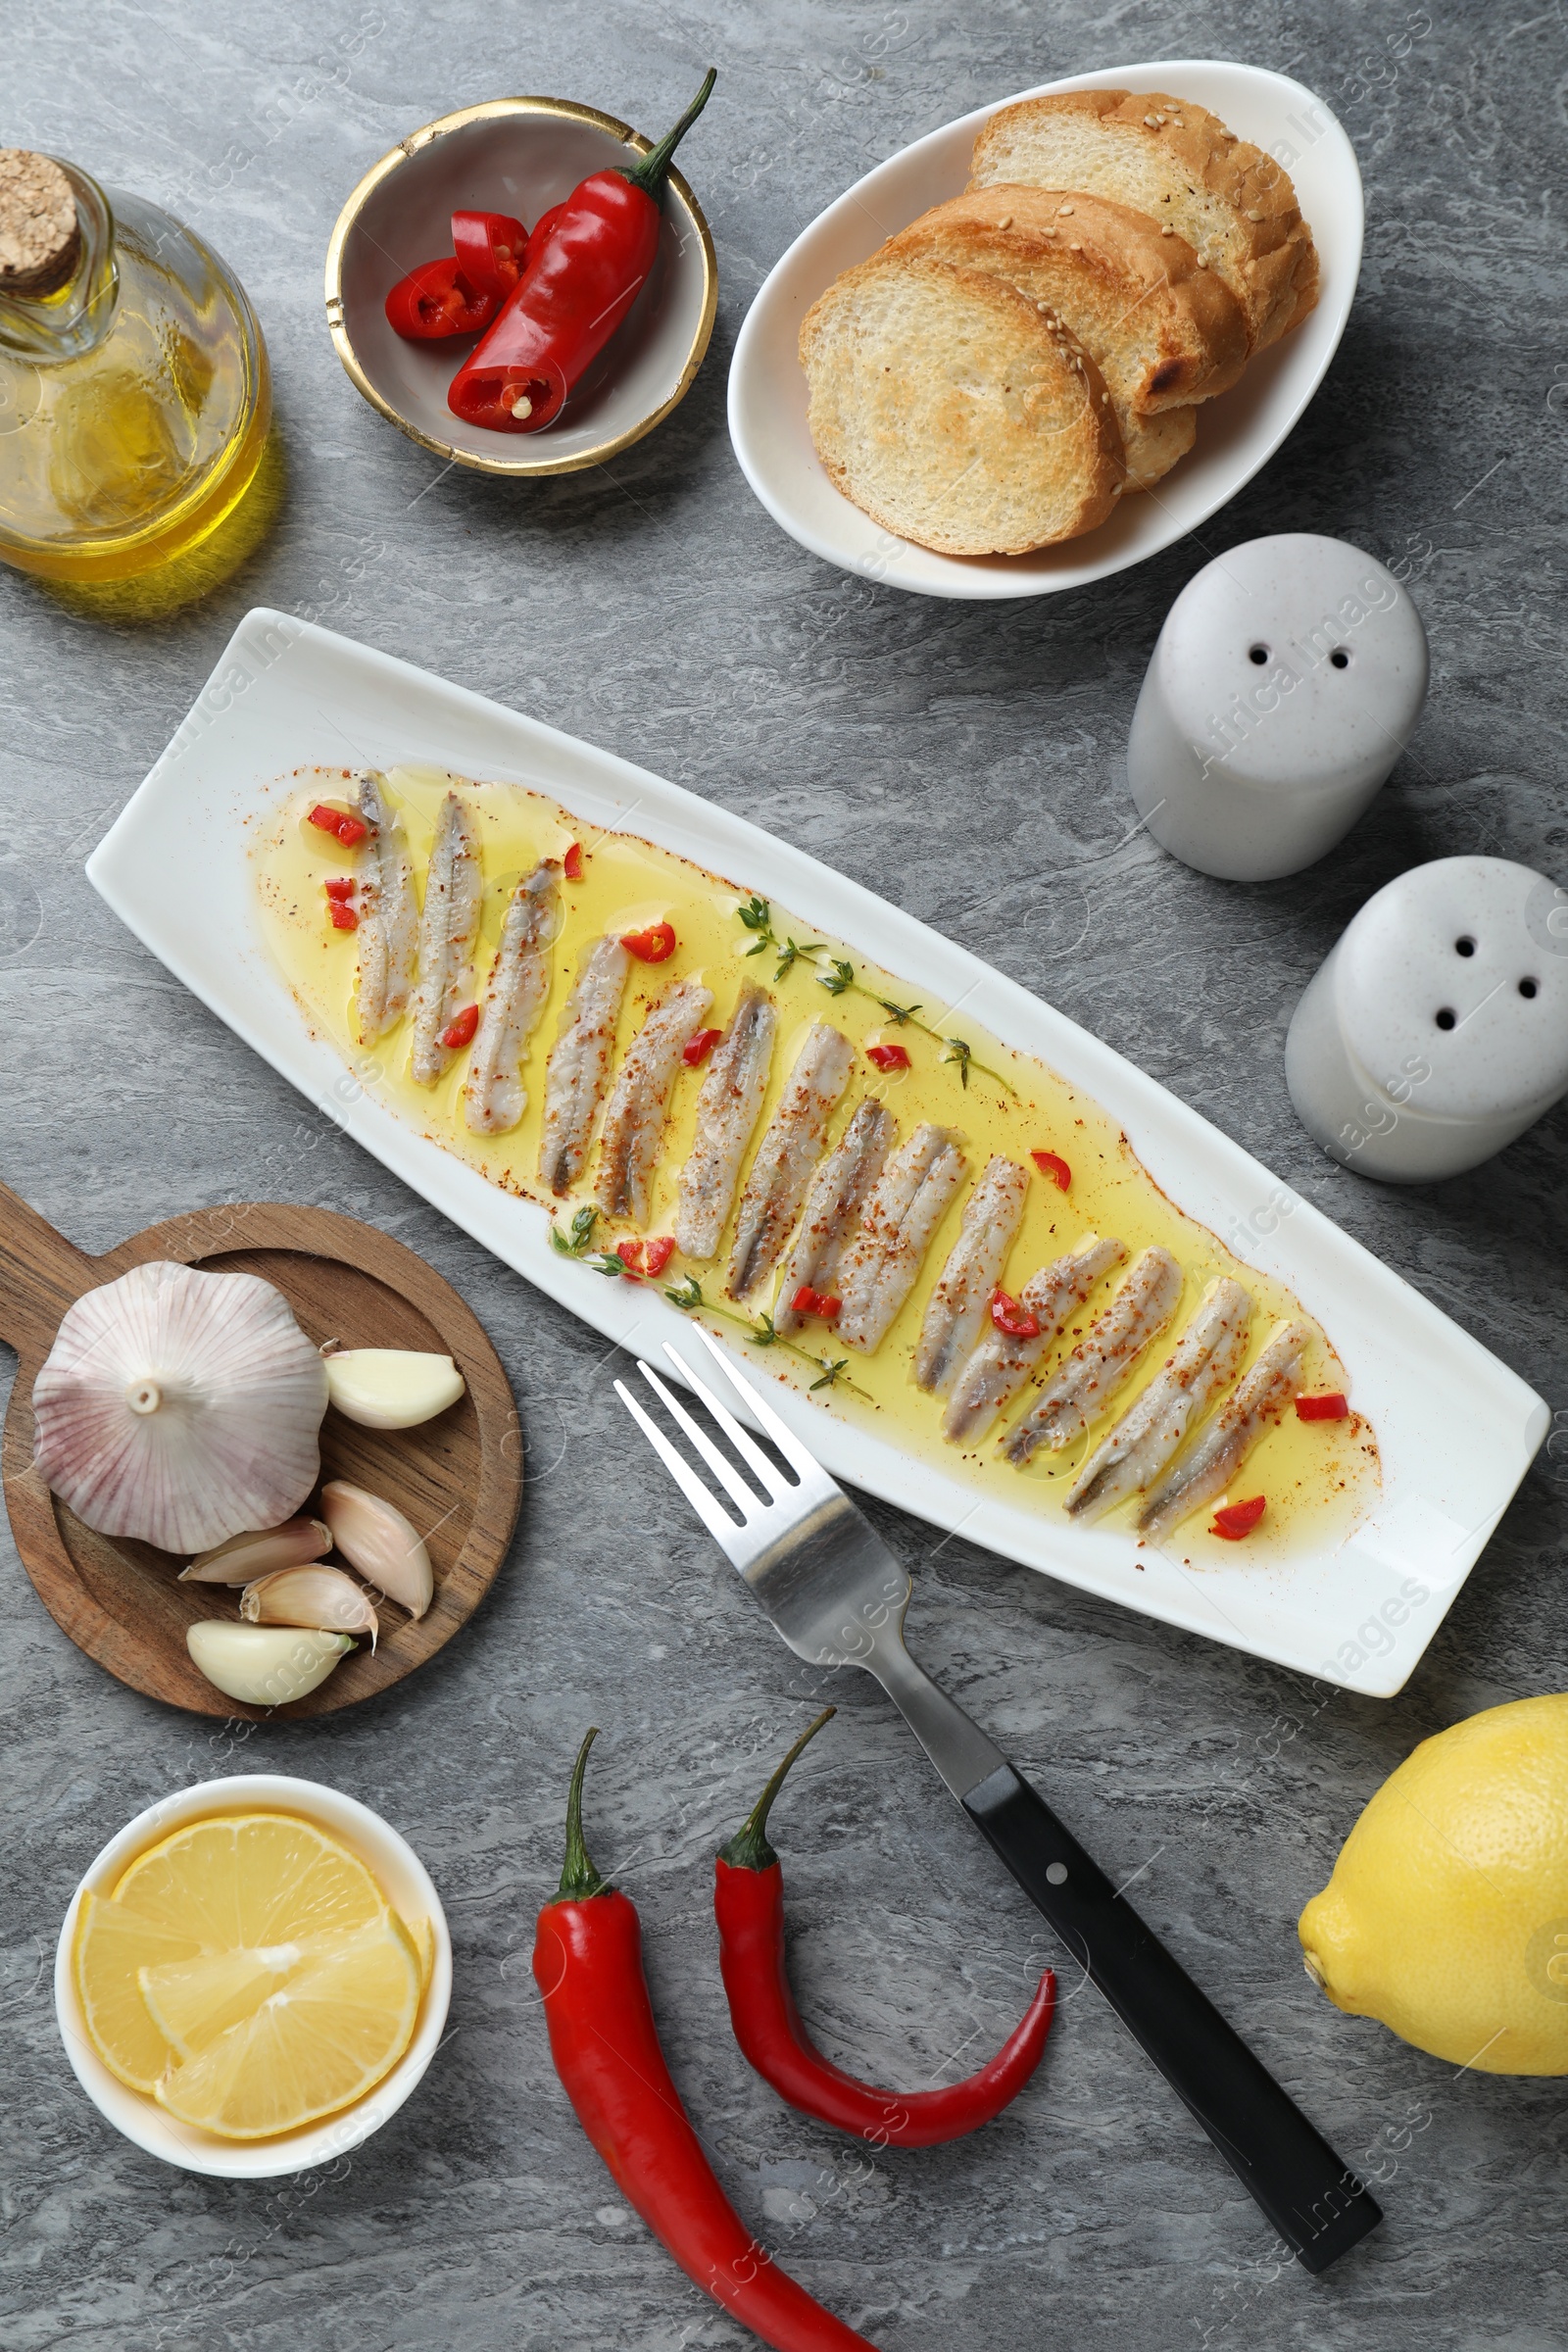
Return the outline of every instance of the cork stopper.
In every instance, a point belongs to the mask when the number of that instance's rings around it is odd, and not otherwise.
[[[67,283],[76,267],[80,245],[75,197],[69,179],[54,159],[31,150],[0,148],[0,294],[48,295]]]

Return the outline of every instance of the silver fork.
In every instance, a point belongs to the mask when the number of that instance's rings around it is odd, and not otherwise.
[[[667,1342],[663,1351],[757,1484],[759,1494],[664,1379],[640,1357],[637,1367],[739,1516],[727,1509],[623,1381],[615,1391],[671,1475],[794,1652],[815,1666],[860,1666],[877,1680],[908,1723],[952,1792],[1203,2128],[1306,2269],[1324,2271],[1383,2218],[1375,2201],[1038,1794],[984,1733],[907,1653],[902,1628],[912,1586],[907,1572],[861,1513],[706,1331],[693,1329],[794,1474],[787,1479],[687,1359]]]

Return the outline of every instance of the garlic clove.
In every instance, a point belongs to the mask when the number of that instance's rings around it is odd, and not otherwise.
[[[336,1546],[367,1581],[417,1618],[424,1614],[433,1595],[433,1572],[427,1548],[411,1522],[391,1504],[346,1482],[335,1481],[321,1489],[321,1508]]]
[[[451,1356],[403,1349],[362,1348],[339,1351],[324,1357],[331,1404],[348,1419],[369,1428],[400,1429],[419,1425],[454,1404],[465,1393],[466,1385]]]
[[[286,1568],[248,1585],[240,1597],[240,1618],[251,1623],[291,1626],[370,1635],[373,1652],[378,1636],[378,1621],[373,1605],[363,1588],[336,1566],[307,1565]]]
[[[198,1670],[225,1694],[240,1701],[269,1707],[289,1704],[318,1688],[354,1644],[348,1635],[331,1631],[257,1625],[219,1620],[194,1622],[187,1630],[187,1649]]]
[[[325,1367],[278,1290],[252,1274],[207,1272],[155,1260],[87,1293],[67,1311],[33,1389],[35,1465],[50,1487],[86,1526],[103,1534],[136,1538],[188,1557],[244,1531],[274,1528],[300,1507],[319,1475],[318,1434],[328,1396]]]
[[[331,1533],[322,1520],[312,1518],[295,1518],[274,1529],[243,1533],[211,1550],[202,1553],[181,1571],[176,1581],[231,1586],[246,1585],[269,1575],[319,1560],[331,1549]]]

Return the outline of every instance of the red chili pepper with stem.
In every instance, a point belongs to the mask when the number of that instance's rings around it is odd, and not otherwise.
[[[553,423],[571,390],[628,314],[655,262],[662,223],[661,198],[675,146],[705,105],[717,74],[710,69],[696,99],[670,132],[633,167],[595,172],[574,189],[544,235],[536,228],[522,274],[487,333],[457,373],[449,390],[448,405],[464,420],[494,430],[533,433]]]
[[[1036,2070],[1053,2021],[1057,1988],[1054,1974],[1047,1970],[1024,2018],[992,2061],[966,2081],[942,2089],[904,2094],[868,2085],[829,2062],[811,2043],[794,2001],[785,1967],[782,1871],[765,1834],[768,1811],[799,1753],[837,1710],[826,1708],[790,1748],[741,1831],[720,1850],[715,1863],[715,1913],[719,1930],[721,1968],[737,2041],[750,2064],[790,2105],[875,2145],[913,2147],[943,2144],[987,2124],[1014,2098]]]
[[[694,2282],[777,2352],[850,2352],[867,2341],[822,2308],[760,2248],[723,2192],[685,2113],[661,2046],[643,1971],[638,1911],[623,1893],[606,1885],[585,1851],[581,1824],[582,1782],[594,1731],[589,1731],[576,1759],[568,1797],[565,1859],[558,1896],[539,1913],[533,1958],[557,2072],[581,2125],[622,2194]]]
[[[477,332],[493,320],[500,301],[500,290],[482,292],[469,283],[458,259],[447,257],[420,264],[396,284],[386,298],[385,312],[389,324],[405,339],[419,341],[445,339]]]

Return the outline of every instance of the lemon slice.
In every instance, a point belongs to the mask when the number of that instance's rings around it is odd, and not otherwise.
[[[149,2095],[171,2060],[171,2049],[153,2021],[138,1988],[137,1972],[143,1966],[185,1960],[199,1952],[198,1940],[169,1926],[144,1919],[100,1895],[89,1892],[83,1898],[74,1950],[75,1983],[84,2022],[97,2054],[121,2082]]]
[[[252,2139],[283,2133],[355,2103],[383,2079],[409,2046],[417,2017],[421,1991],[418,1959],[408,1933],[392,1913],[383,1911],[380,1919],[350,1934],[320,1938],[247,2016],[218,2033],[159,2080],[155,2093],[161,2105],[182,2122],[230,2138]],[[147,1970],[150,2000],[157,2001],[172,1980],[168,1971]]]
[[[433,1924],[427,1916],[415,1920],[404,1922],[415,1947],[419,1969],[421,1991],[429,1985],[434,1954],[434,1938]]]
[[[176,2099],[220,2114],[285,2117],[235,2127],[238,2137],[284,2130],[354,2099],[400,2056],[412,2033],[408,1984],[416,2012],[428,1974],[429,1923],[414,1937],[390,1912],[375,1880],[358,1857],[326,1833],[294,1816],[256,1813],[193,1822],[135,1858],[109,1898],[89,1893],[83,1900],[74,1959],[83,2018],[97,2052],[120,2080],[183,2113]],[[174,2079],[220,2047],[245,2078],[219,2086],[210,2067],[167,2098]],[[324,2057],[304,2055],[294,2018],[278,2024],[282,2010],[294,2008],[330,2046]],[[344,1953],[368,1956],[365,1988],[352,1989],[354,1960],[344,1978]],[[350,2022],[332,2026],[327,2012],[343,2006]]]

